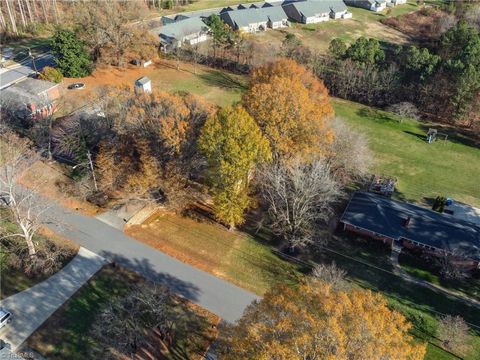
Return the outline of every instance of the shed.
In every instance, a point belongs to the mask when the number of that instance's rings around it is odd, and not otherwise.
[[[152,91],[151,85],[151,81],[148,77],[144,76],[136,80],[134,85],[135,93],[151,93]]]

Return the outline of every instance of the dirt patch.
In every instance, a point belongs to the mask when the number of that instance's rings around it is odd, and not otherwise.
[[[49,199],[53,200],[65,207],[71,209],[76,210],[86,215],[93,215],[98,213],[99,209],[94,205],[74,196],[72,193],[75,187],[74,181],[65,175],[62,170],[61,166],[55,163],[48,163],[41,161],[37,161],[25,171],[20,178],[19,183],[26,187],[35,191]]]
[[[398,17],[392,17],[384,19],[381,22],[385,25],[398,31],[410,37],[411,39],[422,42],[438,38],[441,34],[441,25],[442,19],[449,15],[441,10],[431,8],[427,8],[422,10],[410,13],[408,13]]]

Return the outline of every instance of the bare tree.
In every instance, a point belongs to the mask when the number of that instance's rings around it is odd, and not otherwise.
[[[337,180],[343,183],[345,183],[353,179],[358,180],[367,175],[373,162],[373,156],[368,146],[368,142],[365,136],[361,133],[352,129],[343,120],[336,118],[333,124],[335,135],[334,141],[332,145],[332,150],[328,158],[331,170]]]
[[[314,242],[316,232],[314,227],[318,221],[327,221],[333,212],[332,204],[341,194],[338,183],[331,177],[330,167],[324,159],[318,159],[306,164],[297,159],[290,164],[273,164],[261,171],[260,181],[261,195],[267,205],[271,228],[278,235],[288,241],[291,247],[302,246]]]
[[[347,272],[337,266],[335,262],[330,263],[332,264],[316,264],[312,271],[312,276],[332,286],[332,288],[339,290],[340,289],[347,289],[348,285],[345,279]]]
[[[454,352],[457,354],[465,356],[472,350],[472,341],[473,339],[468,325],[462,317],[458,316],[446,315],[439,320],[439,325],[437,330],[437,334],[443,345],[446,349]]]
[[[410,118],[413,119],[419,119],[419,113],[417,107],[413,104],[409,102],[402,102],[395,104],[388,107],[387,110],[402,117]]]
[[[480,30],[480,4],[472,4],[472,6],[468,8],[468,10],[465,14],[466,21],[467,21],[470,26],[474,27],[479,30]]]
[[[33,156],[30,150],[28,142],[12,134],[8,134],[0,139],[0,201],[7,209],[13,222],[18,225],[20,232],[7,235],[10,237],[19,237],[24,239],[27,245],[29,256],[33,259],[36,255],[36,247],[34,243],[33,238],[39,229],[44,223],[44,213],[49,208],[37,200],[33,192],[19,186],[18,181],[22,173],[31,161]]]
[[[462,267],[461,262],[465,257],[465,256],[461,251],[457,250],[451,251],[442,251],[436,255],[435,259],[440,267],[440,274],[444,279],[455,280],[459,280],[469,277],[468,272]]]
[[[97,318],[93,327],[93,335],[113,349],[125,355],[133,355],[143,344],[146,340],[147,334],[146,330],[154,330],[159,332],[164,340],[170,343],[173,338],[173,327],[175,323],[175,317],[171,310],[173,303],[173,299],[171,293],[163,286],[155,284],[145,284],[135,287],[126,297],[114,299],[107,307]]]

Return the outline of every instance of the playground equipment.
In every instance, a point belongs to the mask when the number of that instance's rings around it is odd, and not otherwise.
[[[426,141],[430,144],[434,142],[439,136],[443,137],[444,142],[445,144],[448,137],[448,134],[439,132],[437,131],[439,130],[430,128],[429,129],[426,136]]]
[[[381,176],[373,175],[370,182],[369,188],[369,192],[377,193],[384,196],[389,197],[392,195],[395,189],[395,185],[397,181],[397,179],[392,177],[385,177]]]

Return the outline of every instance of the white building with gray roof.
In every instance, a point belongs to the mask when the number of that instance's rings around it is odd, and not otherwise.
[[[387,0],[345,0],[345,3],[348,5],[361,8],[365,8],[365,9],[377,12],[383,11],[386,7],[387,5]],[[391,3],[391,1],[389,0],[388,2]]]
[[[236,30],[250,33],[267,30],[267,28],[275,29],[288,26],[288,17],[284,10],[281,6],[269,6],[271,7],[255,8],[251,8],[231,11],[223,13],[221,15],[222,20],[233,29]]]
[[[160,41],[162,48],[166,51],[180,47],[185,43],[192,45],[200,43],[207,40],[209,28],[200,17],[192,17],[194,18],[189,18],[175,22],[169,23],[161,27],[150,30],[153,34],[160,37]]]
[[[267,30],[267,25],[268,19],[266,15],[259,10],[263,9],[250,8],[246,9],[236,10],[225,12],[220,15],[221,19],[234,30],[239,31],[252,33]]]
[[[327,21],[331,18],[336,19],[342,19],[351,18],[352,16],[345,4],[342,0],[308,0],[285,4],[283,8],[289,18],[297,22],[307,24],[317,23]]]

